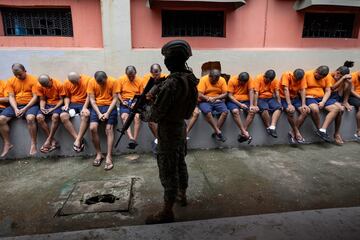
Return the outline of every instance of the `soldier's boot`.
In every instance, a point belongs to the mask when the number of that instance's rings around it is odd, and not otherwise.
[[[181,205],[180,206],[184,207],[187,206],[188,203],[187,202],[186,190],[182,189],[181,188],[178,192],[177,196],[177,200],[176,198],[177,202]]]
[[[168,201],[169,202],[165,202],[162,210],[154,214],[147,217],[145,221],[146,224],[154,224],[169,223],[174,222],[175,216],[174,218],[173,208],[174,202]]]

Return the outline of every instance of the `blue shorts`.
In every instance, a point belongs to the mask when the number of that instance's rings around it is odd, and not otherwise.
[[[225,103],[223,102],[210,103],[208,102],[202,102],[200,103],[199,104],[199,108],[204,115],[208,114],[210,112],[215,114],[219,114],[228,111]]]
[[[273,112],[277,110],[281,109],[281,105],[273,98],[259,98],[258,101],[258,105],[260,112],[267,110],[271,112]]]
[[[1,114],[5,109],[6,108],[0,108],[0,116]]]
[[[306,103],[308,106],[312,104],[317,104],[322,101],[322,98],[307,98],[306,101]],[[327,107],[325,106],[329,106],[335,104],[337,101],[335,99],[329,98],[326,102],[324,106]]]
[[[301,100],[298,98],[293,98],[295,99],[291,99],[291,103],[296,109],[300,108],[302,104],[301,105]],[[286,99],[282,98],[281,101],[282,106],[284,109],[284,110],[288,108],[288,105]]]
[[[330,98],[328,99],[334,99],[338,102],[343,102],[344,98],[343,100],[343,96],[341,96],[337,93],[339,92],[332,92]]]
[[[231,111],[235,109],[240,109],[240,107],[236,104],[233,102],[229,101],[225,103],[227,104],[226,105],[230,112]],[[247,109],[242,109],[246,111],[250,108],[250,101],[240,101],[240,103],[245,104],[247,107]]]
[[[82,111],[84,104],[78,103],[70,103],[69,106],[69,110],[72,109],[74,109],[77,114],[78,112],[78,114]],[[62,112],[69,112],[67,111],[63,111],[62,109]]]
[[[16,117],[16,115],[14,110],[11,106],[6,108],[1,112],[1,115],[3,115],[7,117],[12,117],[10,118]],[[39,110],[39,106],[38,105],[34,105],[28,109],[25,113],[24,116],[26,117],[28,115],[32,115],[36,116]],[[21,109],[25,107],[25,105],[18,105],[18,109]]]
[[[120,113],[120,115],[124,113],[125,113],[129,114],[131,111],[129,107],[127,106],[131,106],[133,102],[132,101],[131,99],[127,99],[129,100],[124,100],[124,103],[125,101],[128,105],[126,106],[121,104],[120,107],[119,115]]]
[[[58,108],[51,112],[52,113],[47,114],[47,116],[52,116],[50,115],[56,114],[60,115],[60,114],[62,111],[61,107]],[[45,109],[48,109],[53,107],[57,105],[46,104]],[[37,114],[38,115],[45,115],[41,112],[40,108]]]
[[[114,108],[111,113],[108,120],[104,123],[111,125],[117,125],[117,117],[118,117],[116,108]],[[101,122],[96,113],[94,109],[91,109],[90,118],[90,122],[95,122],[99,123]],[[108,111],[109,106],[98,106],[99,109],[101,113],[104,113]]]

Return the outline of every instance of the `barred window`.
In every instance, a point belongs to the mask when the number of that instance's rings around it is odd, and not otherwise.
[[[188,36],[192,37],[195,36],[223,37],[225,37],[224,22],[225,17],[223,11],[184,11],[162,10],[162,37]]]
[[[305,13],[304,25],[302,37],[305,38],[357,38],[356,30],[354,32],[355,22],[355,14],[343,13]]]
[[[7,36],[58,36],[73,37],[73,27],[71,13],[71,8],[0,8],[1,13],[3,22],[4,34]]]

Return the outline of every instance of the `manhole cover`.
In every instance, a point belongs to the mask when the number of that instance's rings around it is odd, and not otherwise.
[[[122,212],[130,211],[129,210],[133,180],[132,178],[125,178],[120,180],[92,181],[78,182],[74,187],[69,196],[60,210],[59,213],[60,216],[77,214],[88,213],[111,212],[113,211]]]

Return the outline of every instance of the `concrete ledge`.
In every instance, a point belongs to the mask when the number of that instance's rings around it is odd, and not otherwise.
[[[66,239],[70,240],[85,239],[101,239],[105,240],[110,239],[128,240],[143,239],[181,239],[185,240],[196,239],[205,239],[210,240],[214,239],[235,240],[279,240],[283,239],[300,240],[316,240],[320,239],[333,240],[349,240],[358,239],[360,232],[360,207],[354,207],[352,208],[346,208],[315,210],[283,213],[277,214],[269,214],[207,220],[143,226],[134,226],[106,229],[88,230],[72,232],[5,238],[3,239],[26,240],[55,240]]]
[[[206,122],[202,114],[200,114],[199,118],[190,134],[190,139],[188,143],[189,149],[208,149],[221,147],[228,148],[233,148],[248,146],[246,143],[240,144],[236,141],[239,131],[233,121],[230,112],[223,128],[223,132],[227,139],[226,143],[220,143],[211,137],[212,129]],[[258,113],[249,130],[253,138],[251,145],[255,146],[262,145],[287,144],[287,133],[290,128],[284,112],[279,120],[277,130],[279,137],[275,139],[267,135],[262,121]],[[11,142],[16,145],[10,152],[6,159],[22,158],[27,157],[30,147],[30,139],[25,120],[19,119],[10,121],[11,133]],[[48,154],[37,153],[36,157],[93,155],[95,151],[92,145],[89,131],[85,134],[86,145],[84,153],[76,154],[72,149],[73,140],[61,124],[55,136],[55,138],[61,143],[61,148]],[[356,129],[356,125],[355,110],[344,113],[342,122],[341,131],[344,140],[349,141],[354,139],[353,135]],[[141,129],[138,141],[139,145],[136,150],[139,153],[151,151],[153,137],[146,123],[142,123]],[[301,131],[305,139],[309,142],[316,142],[320,141],[318,137],[314,135],[314,127],[311,119],[309,115],[302,127]],[[113,154],[127,153],[131,152],[127,149],[128,137],[124,136],[119,147]],[[38,131],[38,149],[45,140],[45,136],[40,128]],[[101,143],[102,149],[106,150],[106,138],[103,130],[100,130],[101,134]],[[79,117],[75,116],[72,120],[77,130],[80,123]],[[331,137],[333,134],[334,128],[333,123],[328,131]],[[115,133],[115,141],[118,136],[118,132]],[[120,122],[117,128],[121,127]],[[324,114],[321,115],[323,120]],[[2,140],[0,145],[2,148]]]

